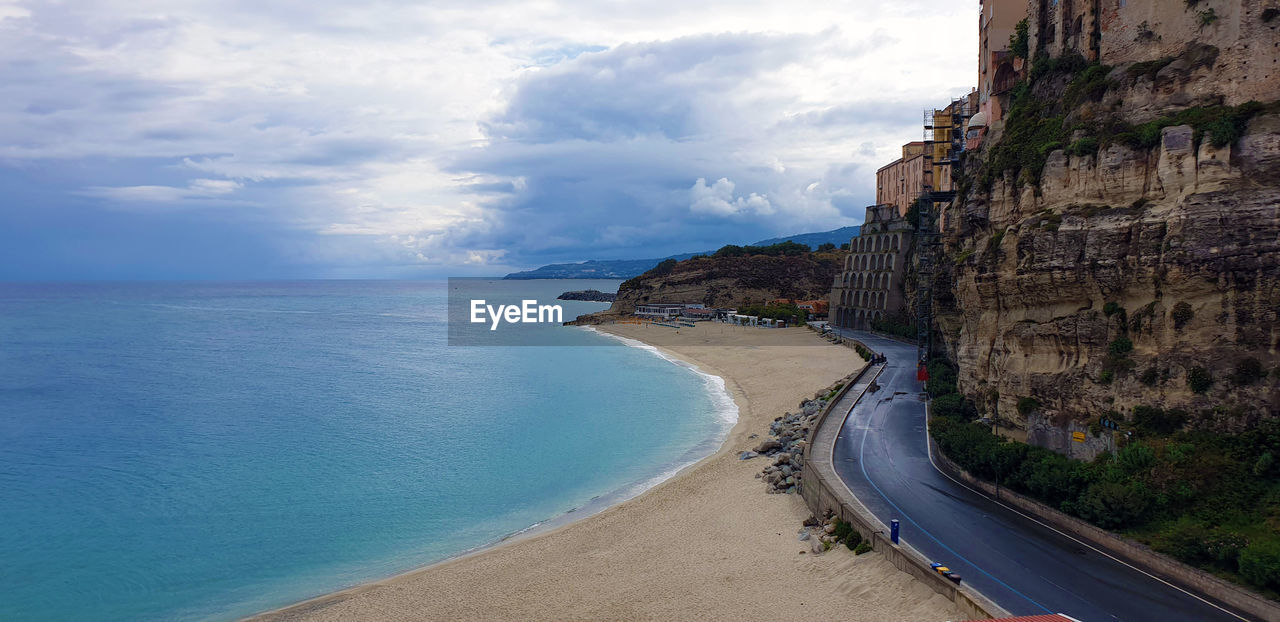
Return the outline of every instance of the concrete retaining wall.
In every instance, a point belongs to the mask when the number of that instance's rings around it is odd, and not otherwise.
[[[1058,530],[1087,543],[1154,576],[1201,596],[1205,596],[1240,613],[1270,621],[1280,621],[1280,605],[1205,572],[1177,561],[1135,541],[1129,540],[1074,517],[1065,514],[1035,500],[1004,488],[997,490],[994,484],[978,478],[965,471],[943,454],[931,437],[929,441],[936,466],[953,477],[993,498]]]
[[[829,511],[849,523],[880,553],[896,567],[928,585],[937,592],[952,601],[966,620],[978,620],[1005,616],[1007,612],[976,592],[957,586],[931,569],[928,560],[912,548],[893,544],[886,533],[887,527],[860,503],[844,483],[835,474],[831,462],[834,437],[842,426],[849,407],[858,401],[883,369],[884,365],[868,365],[831,400],[820,414],[807,440],[800,492],[811,512],[820,518]],[[817,447],[819,437],[825,438],[824,447]]]

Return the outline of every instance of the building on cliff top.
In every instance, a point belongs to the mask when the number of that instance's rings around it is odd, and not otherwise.
[[[892,203],[866,207],[866,215],[859,236],[852,238],[850,243],[851,253],[845,260],[842,272],[835,277],[829,303],[829,321],[837,326],[864,329],[871,328],[871,322],[898,313],[905,304],[903,280],[913,232],[910,225]]]
[[[982,130],[1002,120],[1009,103],[1008,96],[1014,86],[1024,73],[1025,59],[1015,56],[1009,49],[1010,40],[1015,34],[1017,24],[1028,16],[1028,5],[1026,0],[980,0],[979,35],[979,63],[978,98],[974,114],[969,123],[968,129],[975,133],[969,136],[966,149],[975,148],[982,140]]]
[[[1205,96],[1231,106],[1253,100],[1265,102],[1276,100],[1280,70],[1280,7],[1274,1],[1248,0],[1225,2],[1193,2],[1185,0],[1028,0],[1029,45],[1032,56],[1042,50],[1051,58],[1077,52],[1087,60],[1113,66],[1141,62],[1165,62],[1166,66],[1150,78],[1156,86],[1182,94],[1174,99],[1188,105]]]
[[[919,197],[926,180],[926,172],[932,169],[928,163],[927,147],[925,141],[916,141],[903,145],[901,158],[877,170],[876,175],[876,205],[892,204],[897,208],[899,215],[905,215],[911,204]]]

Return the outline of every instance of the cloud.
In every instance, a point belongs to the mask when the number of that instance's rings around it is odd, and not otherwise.
[[[690,210],[695,213],[721,217],[751,215],[768,215],[774,212],[767,198],[754,193],[747,196],[734,196],[734,183],[726,178],[721,178],[708,187],[704,178],[698,178],[690,191]]]
[[[123,203],[174,203],[190,199],[205,199],[221,197],[230,194],[243,187],[241,183],[235,181],[222,179],[194,179],[184,188],[170,186],[150,185],[115,187],[96,186],[85,189],[84,194]]]
[[[494,270],[549,262],[687,251],[858,222],[873,193],[873,175],[900,144],[919,136],[919,110],[960,94],[976,59],[976,37],[954,24],[969,22],[968,8],[936,0],[909,3],[714,1],[695,4],[666,0],[640,4],[442,0],[428,4],[387,0],[366,6],[328,1],[118,0],[0,1],[0,173],[0,192],[31,191],[17,224],[54,236],[59,225],[52,205],[73,204],[136,227],[147,218],[163,218],[166,232],[188,223],[195,237],[210,219],[253,235],[302,275],[435,275],[482,264]],[[63,265],[74,276],[74,262],[50,255],[47,265]],[[932,32],[930,46],[920,46],[916,32]],[[49,243],[47,254],[69,245]]]

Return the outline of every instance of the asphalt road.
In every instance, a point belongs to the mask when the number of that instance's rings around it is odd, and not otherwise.
[[[888,365],[878,380],[880,390],[865,395],[847,419],[834,447],[835,471],[861,501],[881,520],[899,519],[902,539],[926,556],[961,574],[963,581],[1015,615],[1063,613],[1084,622],[1123,621],[1203,621],[1244,619],[1211,605],[1033,521],[950,479],[935,468],[928,457],[925,411],[921,383],[916,380],[916,347],[860,332],[842,331],[887,356]]]

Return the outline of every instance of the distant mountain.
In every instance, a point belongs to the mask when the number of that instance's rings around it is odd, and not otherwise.
[[[653,259],[613,260],[590,260],[579,263],[551,264],[532,270],[507,274],[504,279],[520,280],[527,279],[628,279],[639,275],[654,267],[663,260],[671,258],[681,261],[698,254],[709,254],[715,251],[705,251],[701,253],[688,253]],[[860,226],[849,226],[830,231],[799,234],[759,241],[752,244],[754,246],[766,246],[787,241],[808,245],[811,249],[815,249],[823,243],[833,243],[838,247],[849,242],[852,237],[859,235]]]
[[[532,270],[507,274],[504,278],[516,280],[527,279],[628,279],[643,273],[667,258],[620,260],[591,260],[579,263],[551,264]],[[692,257],[696,253],[688,253],[669,257],[679,261]]]
[[[825,243],[833,243],[838,247],[849,242],[851,238],[859,235],[860,226],[849,226],[830,231],[800,234],[769,239],[756,242],[752,245],[759,246],[765,246],[788,241],[808,245],[812,250]]]

